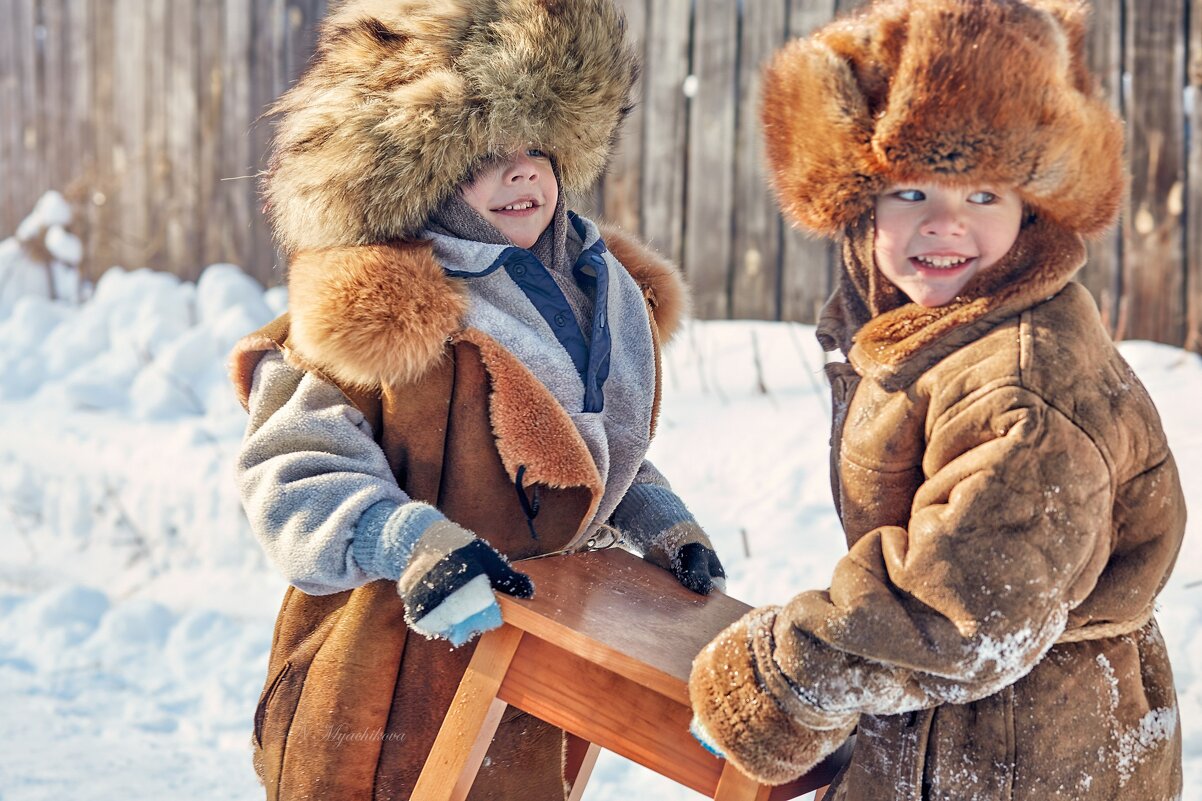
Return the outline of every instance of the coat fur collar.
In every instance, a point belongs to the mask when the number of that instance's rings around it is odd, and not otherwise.
[[[345,386],[371,391],[385,385],[407,384],[420,378],[442,357],[448,339],[460,333],[469,302],[461,284],[445,276],[429,242],[405,242],[396,244],[343,247],[297,253],[291,264],[288,283],[290,300],[290,341],[294,359]],[[678,328],[687,311],[687,294],[681,274],[668,262],[617,228],[600,226],[606,245],[642,288],[662,341],[667,341]]]
[[[843,244],[844,268],[838,288],[822,312],[817,334],[826,349],[842,348],[859,374],[875,379],[891,391],[907,387],[939,361],[1004,320],[1060,292],[1086,260],[1083,238],[1047,221],[1035,219],[1025,227],[1007,255],[998,264],[976,277],[952,303],[928,309],[912,302],[885,281],[873,261],[870,219],[849,230]]]

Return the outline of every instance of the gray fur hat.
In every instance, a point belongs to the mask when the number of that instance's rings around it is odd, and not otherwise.
[[[268,112],[279,115],[269,167],[263,183],[267,213],[279,245],[287,252],[357,244],[383,243],[411,237],[425,225],[428,217],[485,159],[523,147],[538,147],[553,155],[565,191],[586,190],[602,173],[622,119],[629,110],[639,63],[626,40],[624,18],[611,0],[349,0],[335,7],[321,26],[317,51],[306,73]]]

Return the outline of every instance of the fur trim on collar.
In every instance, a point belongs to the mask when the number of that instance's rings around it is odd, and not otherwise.
[[[316,55],[303,76],[269,111],[280,116],[264,186],[267,213],[281,247],[287,252],[398,241],[415,236],[435,210],[484,158],[535,145],[553,154],[564,190],[580,192],[592,184],[604,168],[620,123],[630,109],[630,92],[638,73],[637,58],[626,40],[623,16],[612,0],[350,0],[339,5],[321,25]]]
[[[616,226],[600,223],[598,227],[607,248],[627,270],[642,290],[654,317],[662,345],[668,343],[679,330],[683,322],[689,315],[691,307],[690,296],[683,276],[676,267],[645,244]]]
[[[291,263],[288,281],[291,319],[290,346],[300,360],[343,386],[372,390],[386,384],[399,385],[416,381],[443,356],[448,338],[460,332],[469,303],[461,283],[446,276],[428,241],[401,244],[345,247],[298,253]],[[687,292],[677,269],[636,240],[611,227],[604,231],[606,244],[642,289],[664,342],[677,330],[687,308]]]
[[[1123,135],[1121,121],[1101,96],[1087,70],[1084,43],[1088,6],[1079,0],[879,0],[865,12],[836,22],[778,52],[764,74],[762,113],[771,179],[783,211],[799,224],[821,235],[836,236],[872,208],[875,196],[895,182],[915,182],[1013,186],[1039,213],[1075,233],[1090,234],[1104,229],[1116,216],[1123,189]]]

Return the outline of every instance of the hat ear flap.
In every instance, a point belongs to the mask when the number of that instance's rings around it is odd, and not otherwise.
[[[819,235],[834,236],[865,212],[881,187],[871,143],[873,128],[867,102],[849,63],[820,41],[798,40],[783,48],[766,68],[763,82],[761,119],[764,131],[769,174],[781,208],[794,222]]]
[[[1069,61],[1068,74],[1071,85],[1063,98],[1059,124],[1065,134],[1050,139],[1041,155],[1039,167],[1023,191],[1028,197],[1041,205],[1043,214],[1084,235],[1098,234],[1112,224],[1119,210],[1125,188],[1125,176],[1123,164],[1124,126],[1102,94],[1087,62],[1086,39],[1091,8],[1084,0],[1030,0],[1031,5],[1046,12],[1058,23],[1066,39]]]
[[[1065,112],[1057,126],[1057,136],[1048,138],[1040,157],[1038,169],[1032,172],[1030,181],[1020,189],[1025,197],[1039,207],[1041,214],[1078,233],[1087,236],[1099,234],[1111,225],[1119,211],[1126,183],[1123,160],[1124,134],[1122,122],[1103,99],[1093,98],[1083,101],[1079,98]]]

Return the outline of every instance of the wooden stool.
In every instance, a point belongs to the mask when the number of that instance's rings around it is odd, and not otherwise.
[[[791,799],[829,784],[845,755],[838,753],[797,781],[780,787],[762,786],[698,745],[687,730],[692,716],[686,685],[694,656],[720,631],[751,608],[719,592],[703,598],[680,586],[670,574],[623,550],[614,549],[521,562],[516,567],[531,576],[536,590],[534,599],[520,600],[500,595],[505,625],[482,636],[412,796],[412,801],[461,801],[466,797],[506,707],[511,704],[570,733],[566,776],[572,784],[571,801],[580,799],[600,747],[615,752],[693,790],[722,801]]]

